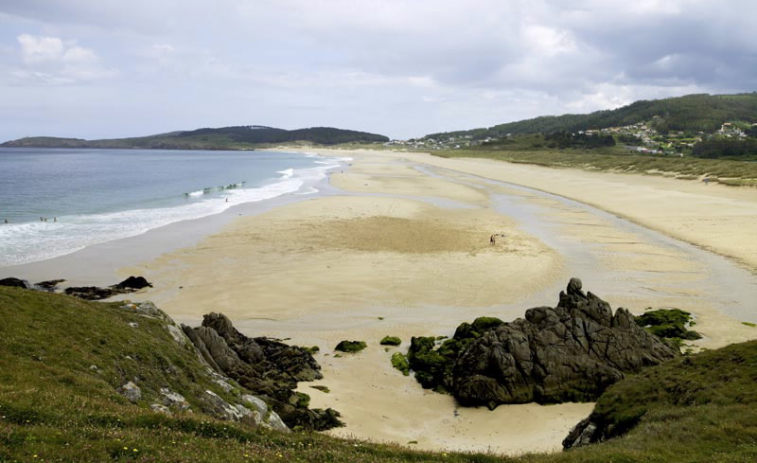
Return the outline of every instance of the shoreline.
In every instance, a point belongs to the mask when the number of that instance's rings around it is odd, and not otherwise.
[[[711,259],[671,239],[657,239],[666,234],[621,218],[613,211],[559,193],[541,194],[532,185],[550,179],[549,190],[572,187],[574,197],[618,193],[618,184],[634,191],[652,188],[645,181],[583,174],[547,169],[452,160],[413,153],[311,150],[324,156],[353,157],[351,168],[333,172],[314,195],[256,204],[254,213],[230,213],[210,224],[180,223],[163,231],[165,240],[191,227],[195,237],[165,250],[118,261],[117,278],[139,273],[155,284],[155,288],[128,295],[133,300],[151,299],[178,322],[196,326],[205,312],[225,312],[246,335],[280,337],[302,346],[318,345],[324,380],[300,384],[299,392],[310,394],[312,406],[340,410],[348,427],[329,431],[331,435],[397,443],[430,450],[487,450],[502,454],[557,450],[569,429],[590,413],[593,404],[529,405],[500,406],[496,411],[457,407],[451,397],[423,390],[412,377],[403,377],[389,362],[392,352],[405,352],[411,336],[450,335],[458,323],[486,314],[511,321],[531,307],[551,304],[570,276],[582,277],[584,286],[612,304],[613,309],[624,306],[639,314],[646,307],[677,307],[694,312],[705,339],[691,344],[696,348],[710,348],[757,338],[757,330],[740,323],[748,319],[725,315],[726,308],[740,305],[749,317],[757,317],[749,308],[757,293],[752,266],[747,273],[721,257]],[[359,354],[336,357],[332,348],[343,339],[365,340],[369,348]],[[728,197],[737,204],[713,210],[712,216],[755,205],[746,198]],[[402,346],[386,350],[378,341],[385,335],[402,337]],[[687,201],[691,194],[685,191],[666,199],[668,207]],[[490,233],[504,234],[496,246],[488,244]],[[314,390],[313,385],[328,386],[330,393]],[[92,254],[94,261],[117,257]],[[632,214],[642,212],[638,203],[629,208]],[[145,242],[158,236],[147,232]],[[634,200],[643,204],[646,195]]]
[[[328,177],[331,171],[337,169],[347,161],[334,160],[334,166],[312,167],[303,170],[321,169],[324,173],[323,177],[315,180],[307,176],[303,178],[303,183],[296,191],[283,193],[269,198],[233,204],[219,212],[195,218],[183,219],[147,230],[138,234],[96,243],[58,256],[30,262],[4,266],[0,266],[0,277],[14,276],[34,282],[67,277],[64,286],[98,285],[105,286],[115,283],[120,268],[154,258],[171,251],[196,244],[205,237],[218,232],[225,226],[240,216],[261,214],[271,209],[295,202],[305,200],[310,196],[329,194]],[[278,183],[274,182],[250,190],[260,190]],[[313,152],[298,152],[296,154],[313,155]],[[291,176],[279,180],[288,180]]]

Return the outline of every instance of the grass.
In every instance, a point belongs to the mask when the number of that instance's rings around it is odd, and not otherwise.
[[[435,151],[430,154],[448,158],[457,157],[486,158],[516,163],[531,164],[552,167],[560,167],[654,175],[663,175],[688,180],[697,180],[705,175],[716,178],[719,183],[731,186],[757,186],[757,163],[722,159],[704,159],[689,157],[675,157],[629,154],[610,150],[605,152],[570,150],[559,151],[555,150],[510,151],[502,150],[461,149],[457,150]]]
[[[437,453],[412,450],[404,446],[379,444],[302,432],[285,434],[217,420],[203,413],[201,403],[195,398],[207,388],[228,400],[235,398],[212,382],[191,347],[182,347],[171,338],[163,322],[118,309],[116,304],[92,303],[64,296],[11,288],[0,289],[0,462],[247,462],[380,463],[430,462],[479,463],[510,462],[530,463],[585,462],[752,462],[757,458],[757,343],[753,342],[693,355],[646,371],[616,384],[600,399],[595,412],[608,421],[638,423],[625,437],[593,446],[550,455],[536,454],[509,459],[486,453]],[[148,409],[162,386],[183,394],[195,412],[165,416]],[[125,380],[136,380],[145,398],[135,406],[115,391]],[[140,323],[136,330],[127,324],[133,321]]]

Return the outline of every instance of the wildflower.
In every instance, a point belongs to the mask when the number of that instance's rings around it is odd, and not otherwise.
[[[123,447],[124,450],[128,450],[128,447]]]
[[[138,449],[134,448],[133,451],[134,452],[138,452]]]

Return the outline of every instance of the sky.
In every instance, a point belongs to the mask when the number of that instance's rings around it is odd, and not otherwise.
[[[729,93],[757,91],[757,1],[743,0],[185,0],[0,0],[0,141],[39,135],[94,139],[149,135],[177,130],[238,125],[264,125],[289,129],[326,126],[368,131],[402,139],[443,131],[484,127],[543,115],[588,112],[619,107],[640,99],[653,99],[696,93]]]

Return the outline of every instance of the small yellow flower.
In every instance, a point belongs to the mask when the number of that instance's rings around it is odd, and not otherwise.
[[[134,452],[138,452],[138,449],[134,448],[133,451]]]
[[[128,450],[128,447],[123,447],[124,450]]]

